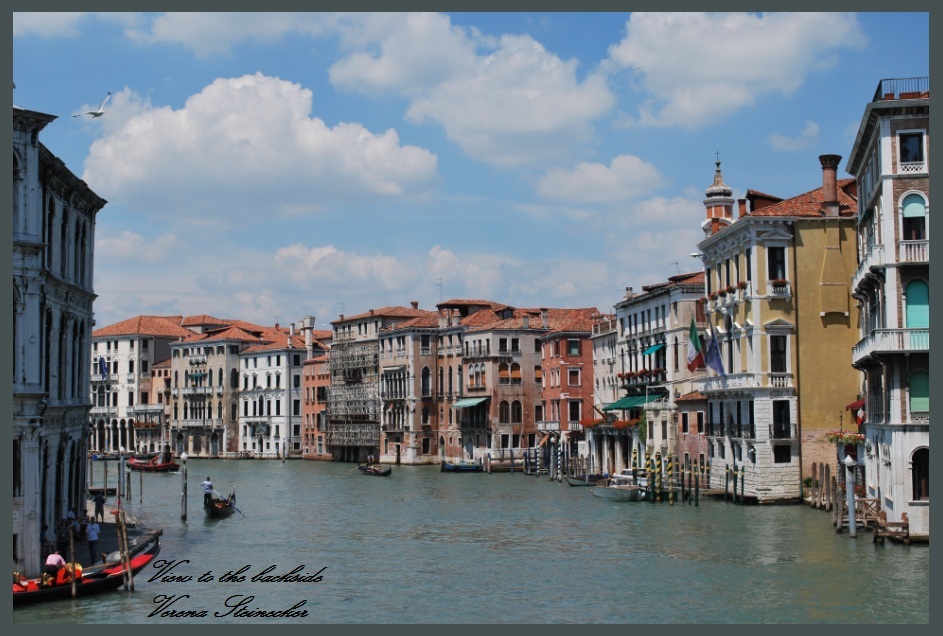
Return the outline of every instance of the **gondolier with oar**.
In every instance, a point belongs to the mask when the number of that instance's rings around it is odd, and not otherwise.
[[[208,506],[212,504],[212,501],[214,489],[213,483],[208,475],[206,479],[202,484],[204,495],[204,506]]]

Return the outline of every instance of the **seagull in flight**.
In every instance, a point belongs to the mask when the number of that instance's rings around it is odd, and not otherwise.
[[[78,117],[84,115],[89,115],[93,118],[97,118],[103,115],[105,111],[103,110],[106,103],[111,96],[111,92],[109,91],[99,107],[95,110],[73,115],[73,117]]]

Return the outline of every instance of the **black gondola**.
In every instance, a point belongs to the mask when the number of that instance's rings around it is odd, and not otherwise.
[[[236,500],[234,491],[226,498],[214,497],[207,503],[204,504],[204,509],[208,518],[222,518],[231,516],[237,510],[235,506]]]
[[[380,465],[376,464],[359,465],[358,468],[362,474],[374,476],[389,476],[392,471],[391,467],[382,468]]]

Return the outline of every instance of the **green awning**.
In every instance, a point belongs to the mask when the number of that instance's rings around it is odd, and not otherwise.
[[[642,354],[645,356],[655,353],[666,345],[664,343],[660,343],[647,348]]]
[[[645,399],[641,396],[627,396],[618,400],[603,407],[603,411],[621,410],[630,408],[639,403],[639,400]]]
[[[467,408],[478,405],[488,399],[487,397],[478,397],[476,398],[467,398],[461,399],[454,403],[452,406],[453,409],[458,409]]]

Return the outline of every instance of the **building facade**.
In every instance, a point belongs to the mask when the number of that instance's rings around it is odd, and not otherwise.
[[[856,409],[862,409],[863,458],[854,447],[847,449],[864,468],[866,496],[877,500],[890,521],[900,521],[906,513],[912,536],[929,536],[929,199],[929,77],[881,80],[872,101],[866,106],[846,170],[857,179],[861,212],[857,226],[858,266],[852,278],[853,291],[861,309],[860,339],[852,348],[852,363],[865,375],[859,391],[863,397]]]
[[[44,524],[53,529],[71,508],[83,509],[85,502],[90,373],[87,364],[91,348],[94,242],[96,216],[106,203],[39,141],[39,133],[57,117],[13,106],[13,156],[12,241],[13,287],[12,324],[13,358],[12,363],[13,569],[31,577],[40,573],[43,562],[41,535]]]
[[[705,268],[706,310],[710,332],[706,354],[710,369],[699,390],[707,397],[708,460],[711,464],[711,486],[723,488],[727,470],[745,470],[745,495],[760,502],[800,500],[802,473],[814,463],[836,463],[834,446],[828,434],[839,426],[842,411],[859,386],[858,372],[840,361],[857,339],[857,309],[850,305],[849,279],[855,268],[854,229],[858,210],[854,179],[837,180],[838,155],[820,156],[823,186],[786,200],[751,190],[739,202],[739,217],[734,220],[732,190],[724,183],[718,160],[714,182],[706,191],[705,239],[698,245]]]

